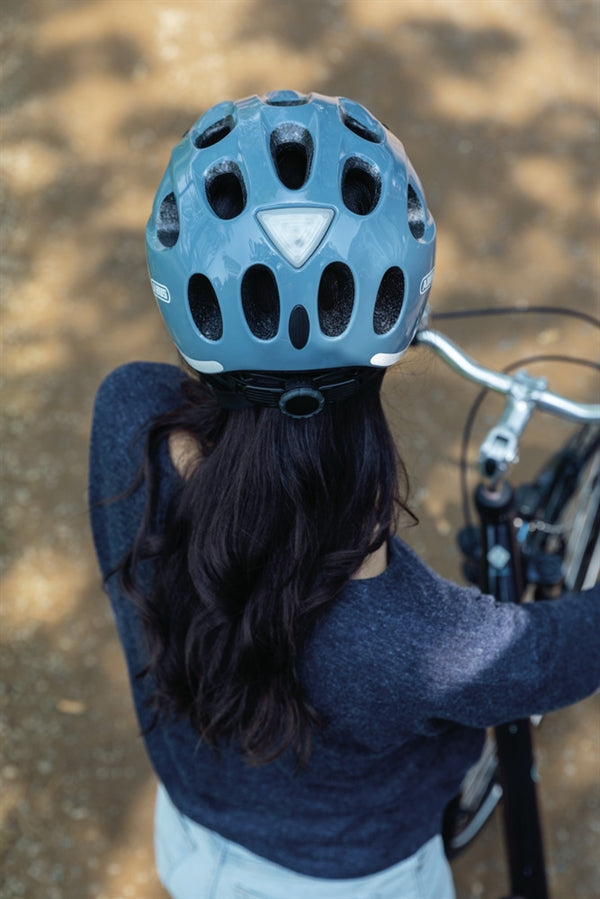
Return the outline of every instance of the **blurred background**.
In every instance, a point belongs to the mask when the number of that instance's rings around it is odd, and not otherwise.
[[[431,304],[435,310],[544,303],[598,313],[599,5],[585,0],[206,0],[194,3],[142,0],[2,0],[1,49],[3,499],[0,712],[0,896],[4,899],[165,899],[152,866],[152,816],[155,782],[134,720],[124,666],[91,547],[86,504],[87,445],[93,396],[101,379],[117,364],[134,359],[175,360],[146,281],[143,235],[151,201],[172,145],[205,108],[216,102],[282,87],[353,97],[364,104],[402,139],[424,185],[438,227],[439,247]],[[390,419],[412,476],[412,497],[422,523],[403,536],[444,576],[461,579],[453,535],[461,520],[457,469],[462,423],[476,391],[419,349],[385,379]],[[550,885],[554,899],[598,896],[600,714],[596,698],[574,707],[548,716],[535,734]],[[448,323],[446,331],[474,357],[496,367],[539,351],[598,359],[597,332],[575,320],[543,315]],[[498,897],[507,892],[500,816],[496,813],[481,837],[454,865],[459,897]],[[589,370],[572,366],[549,366],[550,386],[581,400],[598,401],[598,384]],[[527,471],[567,430],[541,415],[529,436],[521,464]],[[481,437],[501,407],[485,403],[475,431]]]

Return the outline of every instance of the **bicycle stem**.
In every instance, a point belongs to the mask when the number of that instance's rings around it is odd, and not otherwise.
[[[511,466],[518,462],[519,440],[536,406],[536,399],[545,388],[547,383],[546,378],[533,378],[524,371],[519,371],[512,381],[507,397],[504,410],[498,422],[488,433],[480,447],[478,463],[480,473],[492,489],[498,489],[499,485],[506,477]]]

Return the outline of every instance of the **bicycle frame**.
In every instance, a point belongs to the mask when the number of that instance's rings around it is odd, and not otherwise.
[[[484,387],[506,395],[507,403],[498,423],[489,433],[480,448],[479,467],[482,479],[475,492],[475,502],[481,534],[482,590],[495,596],[498,601],[520,603],[523,597],[522,560],[514,526],[513,490],[507,479],[509,469],[518,458],[518,441],[534,409],[538,408],[575,422],[600,421],[600,405],[576,403],[547,390],[545,379],[533,378],[521,371],[514,376],[484,368],[467,356],[445,336],[424,326],[415,337],[415,344],[429,346],[448,364],[462,375]],[[496,741],[504,804],[504,826],[512,892],[521,899],[547,899],[548,891],[536,787],[537,779],[532,746],[530,722],[526,719],[508,723],[495,728]]]
[[[496,744],[503,795],[504,825],[512,892],[524,899],[547,899],[548,895],[543,845],[536,790],[536,776],[529,718],[495,727]],[[513,489],[505,480],[500,491],[492,489],[481,483],[475,492],[475,503],[480,521],[482,545],[482,590],[493,595],[501,602],[520,602],[523,592],[520,559],[513,523]]]

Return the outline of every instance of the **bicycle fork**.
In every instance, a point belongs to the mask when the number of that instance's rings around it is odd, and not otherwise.
[[[498,726],[495,730],[499,768],[503,793],[504,826],[512,893],[524,899],[548,899],[548,895],[541,829],[536,791],[537,775],[534,759],[529,718]],[[513,525],[513,489],[505,480],[499,487],[479,486],[476,491],[475,502],[481,522],[483,591],[493,595],[501,602],[520,602],[522,595],[522,574],[519,563],[520,557]]]
[[[535,407],[539,393],[546,385],[545,380],[532,378],[521,370],[515,377],[499,422],[490,432],[480,448],[479,467],[484,479],[475,492],[475,502],[481,526],[482,570],[482,590],[495,596],[498,601],[520,603],[523,595],[523,576],[520,553],[513,524],[514,516],[513,490],[507,479],[508,471],[518,459],[518,442]],[[537,773],[534,761],[529,718],[500,725],[495,730],[500,774],[503,791],[504,825],[512,893],[524,899],[548,899],[548,892],[536,788]]]

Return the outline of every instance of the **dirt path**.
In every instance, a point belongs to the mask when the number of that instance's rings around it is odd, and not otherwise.
[[[163,894],[154,876],[151,845],[154,781],[134,723],[123,663],[91,550],[85,499],[86,457],[91,404],[99,380],[115,365],[133,359],[173,359],[146,282],[142,229],[172,142],[204,108],[219,100],[284,86],[356,97],[402,137],[424,183],[440,234],[433,302],[436,310],[511,302],[561,304],[599,313],[597,224],[598,102],[598,7],[594,2],[526,0],[351,0],[213,0],[170,3],[138,0],[4,0],[2,23],[2,269],[4,505],[0,707],[0,898],[5,899],[159,899]],[[456,473],[461,422],[474,392],[420,353],[389,379],[387,394],[394,424],[411,472],[421,524],[408,538],[443,575],[460,577],[451,533],[460,520]],[[599,707],[594,699],[545,720],[537,738],[550,879],[555,899],[599,896]],[[543,350],[595,358],[600,347],[590,328],[550,315],[451,328],[473,355],[495,366]],[[478,844],[455,864],[459,897],[495,899],[506,891],[499,819],[495,818]],[[590,373],[571,366],[551,370],[552,383],[582,399],[599,395]],[[532,433],[525,468],[553,437],[544,421]],[[479,432],[491,421],[492,403],[484,411]]]

